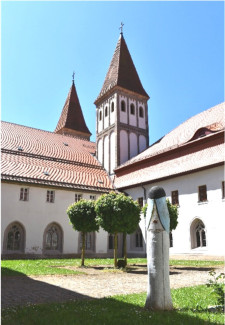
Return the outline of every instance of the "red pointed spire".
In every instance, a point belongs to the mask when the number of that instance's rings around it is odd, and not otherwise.
[[[69,135],[82,137],[88,139],[89,141],[91,134],[86,124],[83,115],[79,100],[76,90],[75,86],[74,81],[74,79],[65,103],[60,117],[58,123],[54,132],[56,133],[65,134]]]
[[[113,87],[118,86],[136,93],[149,98],[148,94],[147,94],[142,85],[137,72],[134,64],[128,49],[122,32],[121,32],[113,57],[102,88],[99,95],[96,100],[97,101],[107,92],[113,88]]]

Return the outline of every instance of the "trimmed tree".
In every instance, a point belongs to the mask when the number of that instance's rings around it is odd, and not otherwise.
[[[98,224],[106,231],[114,236],[114,267],[117,268],[117,257],[118,237],[118,233],[130,233],[135,231],[138,223],[140,219],[140,208],[137,202],[133,202],[132,198],[128,197],[121,193],[110,192],[109,194],[104,194],[97,200],[95,205],[96,209]]]
[[[178,224],[178,214],[179,216],[178,206],[176,205],[172,205],[170,201],[169,200],[168,198],[167,200],[166,200],[169,213],[170,219],[170,231],[175,230]]]
[[[74,229],[80,232],[81,232],[82,240],[81,261],[81,266],[84,266],[85,252],[85,246],[86,234],[89,232],[99,231],[99,226],[97,222],[96,221],[95,202],[91,200],[86,200],[82,199],[68,207],[67,212],[67,214]]]

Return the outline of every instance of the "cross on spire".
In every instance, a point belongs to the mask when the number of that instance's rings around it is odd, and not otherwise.
[[[75,72],[73,70],[72,79],[73,77],[72,81],[74,82],[74,80]]]
[[[118,28],[121,30],[120,34],[123,34],[123,27],[124,25],[122,21],[121,23],[121,27]]]

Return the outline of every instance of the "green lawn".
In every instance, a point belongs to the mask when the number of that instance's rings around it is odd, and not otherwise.
[[[47,325],[51,324],[58,325],[78,325],[82,324],[87,325],[137,325],[141,324],[164,325],[189,325],[224,324],[224,316],[222,312],[213,313],[208,310],[208,305],[216,305],[216,299],[211,293],[211,289],[204,286],[197,286],[186,288],[172,290],[172,296],[174,307],[174,311],[154,312],[148,311],[143,308],[145,303],[146,293],[140,294],[122,295],[101,299],[83,300],[79,300],[72,302],[57,304],[34,305],[24,307],[10,308],[2,310],[2,325]]]
[[[64,268],[59,268],[62,267],[71,266],[80,267],[80,259],[38,259],[32,260],[31,258],[27,260],[2,260],[1,264],[2,268],[2,276],[6,276],[19,275],[21,272],[21,275],[45,275],[52,274],[50,275],[59,274],[65,275],[70,274],[77,274],[83,271],[81,269],[75,270],[71,270]],[[225,264],[223,261],[199,261],[177,260],[171,260],[170,263],[171,266],[177,265],[177,266],[200,267],[213,267]],[[113,259],[105,258],[107,259],[85,259],[85,265],[88,267],[102,265],[109,266],[113,266]],[[132,258],[128,260],[128,264],[131,265],[146,264],[147,260],[144,258]]]

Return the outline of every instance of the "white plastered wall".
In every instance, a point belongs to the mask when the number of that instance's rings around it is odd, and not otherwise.
[[[128,159],[128,133],[126,131],[122,130],[120,132],[120,164],[121,164],[127,161]]]
[[[116,152],[115,143],[116,145],[115,138],[115,133],[114,131],[110,133],[110,173],[113,173],[114,168],[115,170],[116,156]]]
[[[130,133],[130,158],[131,158],[137,155],[138,154],[138,150],[137,135],[134,133]]]
[[[221,166],[178,177],[160,182],[153,183],[150,185],[144,185],[147,194],[152,186],[162,186],[171,202],[171,191],[178,190],[179,194],[179,211],[178,226],[173,232],[173,248],[170,248],[170,254],[199,253],[213,255],[224,255],[225,240],[224,236],[225,220],[225,201],[222,197],[222,193],[221,188],[224,177],[223,167]],[[200,219],[204,223],[206,232],[206,247],[191,249],[191,239],[190,228],[192,223],[196,218]],[[134,199],[144,196],[144,191],[141,186],[124,190]],[[207,185],[207,203],[198,203],[198,187],[202,185]]]
[[[146,137],[142,135],[140,135],[139,138],[139,153],[146,149],[147,145],[146,141]]]
[[[61,226],[63,234],[63,241],[62,245],[63,249],[62,254],[78,254],[78,239],[79,233],[73,229],[66,212],[68,206],[74,203],[75,193],[81,193],[84,199],[90,199],[90,195],[95,195],[98,199],[99,194],[89,192],[71,191],[55,189],[55,203],[50,203],[46,202],[46,192],[48,188],[44,188],[35,186],[28,186],[6,183],[2,183],[2,191],[1,234],[2,252],[3,250],[4,233],[9,224],[13,222],[18,222],[22,224],[25,230],[25,253],[36,254],[42,254],[43,244],[43,235],[46,228],[49,224],[55,222]],[[96,235],[96,254],[104,252],[105,254],[107,251],[107,234],[101,229]],[[19,201],[20,187],[29,187],[29,201]]]
[[[103,140],[101,139],[99,139],[97,146],[98,144],[98,157],[97,157],[101,164],[102,164],[103,160]]]
[[[109,137],[107,134],[104,138],[104,167],[108,172],[109,170]]]

